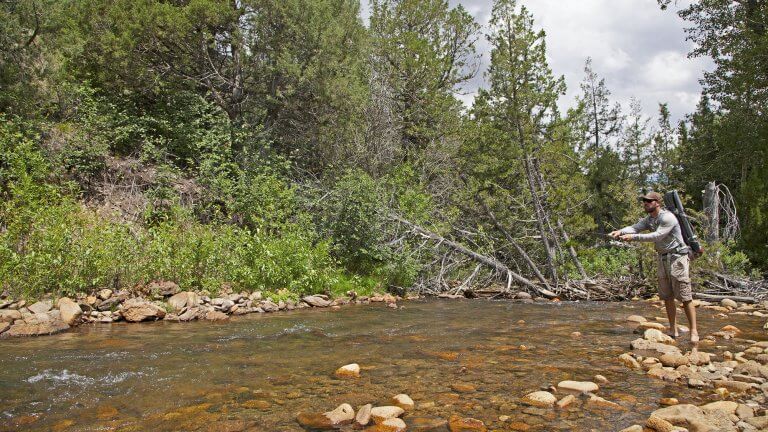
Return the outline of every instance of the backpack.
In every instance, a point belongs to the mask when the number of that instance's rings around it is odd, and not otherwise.
[[[703,251],[687,215],[681,201],[677,190],[673,190],[666,193],[663,198],[666,207],[674,214],[678,221],[681,229],[682,236],[686,244],[691,250],[695,257],[701,256]]]

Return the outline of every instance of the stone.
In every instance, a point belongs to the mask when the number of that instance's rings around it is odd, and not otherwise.
[[[525,404],[536,407],[552,407],[557,402],[557,398],[551,393],[546,391],[538,391],[527,394],[520,401]]]
[[[484,423],[480,420],[472,418],[465,418],[455,415],[453,415],[449,418],[448,425],[450,432],[486,432],[487,429]]]
[[[577,331],[573,332],[572,332],[570,336],[575,339],[581,338],[582,337],[582,333]]]
[[[605,376],[601,375],[596,375],[594,378],[594,380],[602,384],[605,384],[609,382],[609,381]]]
[[[374,422],[378,424],[382,422],[387,419],[400,417],[405,411],[401,408],[396,406],[384,406],[380,407],[375,407],[371,409],[371,418]]]
[[[61,316],[61,320],[70,326],[75,325],[80,322],[83,312],[80,306],[75,302],[67,297],[59,298],[58,304],[58,308]]]
[[[0,322],[12,323],[16,320],[22,319],[22,314],[18,310],[8,309],[0,310]]]
[[[657,432],[674,432],[676,429],[674,425],[667,421],[663,419],[656,416],[651,415],[646,422],[646,426],[651,429]]]
[[[672,353],[666,353],[659,357],[659,360],[663,366],[673,367],[675,368],[679,366],[686,365],[690,365],[690,358],[681,354],[678,352],[674,352]]]
[[[738,417],[743,420],[754,417],[755,413],[753,408],[747,405],[743,404],[739,404],[735,412]]]
[[[471,393],[476,391],[476,387],[474,385],[466,383],[455,383],[451,385],[451,389],[459,393]]]
[[[647,320],[645,317],[637,315],[632,315],[627,318],[627,321],[631,322],[640,323],[646,322]]]
[[[175,282],[169,281],[156,281],[152,282],[147,286],[146,291],[153,296],[158,297],[168,297],[176,294],[181,291],[179,287]]]
[[[708,413],[696,406],[689,404],[679,404],[654,411],[651,416],[660,418],[674,425],[683,426],[687,428],[692,432],[727,432],[736,431],[735,427],[727,415],[714,411]]]
[[[661,331],[667,330],[666,329],[666,328],[663,324],[655,322],[643,322],[638,325],[637,330],[639,330],[641,333],[648,329],[655,329]]]
[[[297,417],[297,422],[307,429],[330,429],[351,422],[355,416],[353,408],[348,404],[343,404],[332,411],[320,414],[312,413],[300,413]]]
[[[27,309],[31,312],[35,314],[42,314],[46,313],[51,310],[53,306],[53,302],[50,300],[42,300],[44,301],[39,301],[27,307]]]
[[[729,308],[734,308],[734,309],[738,307],[738,305],[734,300],[730,299],[722,299],[720,303],[721,306]]]
[[[273,302],[269,300],[265,300],[260,303],[260,308],[265,312],[276,312],[279,310],[279,306]]]
[[[11,324],[7,322],[0,322],[0,335],[1,335],[8,330],[11,326]]]
[[[365,426],[369,424],[371,420],[371,416],[372,404],[366,404],[358,409],[357,413],[355,417],[355,421],[354,421],[356,425],[361,427]]]
[[[598,391],[599,387],[596,383],[583,381],[575,381],[565,380],[567,381],[562,381],[557,384],[557,388],[563,390],[568,390],[580,392],[585,393],[590,392],[594,392]]]
[[[712,382],[715,388],[726,388],[729,392],[740,393],[747,392],[757,387],[756,384],[741,382],[737,381],[721,380],[714,380]]]
[[[357,363],[353,363],[341,367],[337,369],[334,373],[335,376],[339,378],[356,378],[360,376],[360,367]]]
[[[162,308],[148,301],[138,298],[133,298],[124,302],[122,310],[122,315],[127,322],[139,322],[149,320],[157,320],[165,317],[166,311]]]
[[[620,405],[616,403],[595,395],[591,395],[587,401],[587,404],[594,407],[606,408],[615,409],[619,409],[623,410],[625,408]]]
[[[355,414],[353,408],[348,404],[342,404],[332,411],[324,413],[325,416],[330,419],[331,423],[335,425],[349,423],[355,418]]]
[[[102,300],[106,300],[110,298],[114,292],[110,289],[106,289],[106,288],[101,290],[97,293],[97,297]]]
[[[640,365],[634,357],[627,353],[626,353],[619,355],[619,360],[626,366],[633,369],[639,369]]]
[[[734,374],[745,375],[756,377],[768,378],[768,366],[763,365],[755,361],[747,361],[747,362],[740,364],[734,368],[733,372]]]
[[[668,381],[673,382],[681,378],[681,374],[677,371],[673,369],[662,367],[657,367],[649,370],[647,374],[654,378],[660,379],[664,381]]]
[[[705,413],[710,413],[714,411],[719,411],[723,412],[727,414],[735,414],[737,408],[739,404],[735,402],[731,401],[717,401],[706,404],[700,407]]]
[[[444,431],[448,423],[446,419],[435,417],[408,417],[408,426],[412,432],[429,432]]]
[[[191,308],[197,306],[200,302],[199,296],[195,292],[185,291],[172,295],[166,302],[177,312],[181,311],[185,308]]]
[[[741,330],[736,327],[732,325],[726,325],[720,329],[721,332],[728,333],[735,335],[741,334]]]
[[[189,308],[184,312],[178,316],[178,320],[184,322],[195,320],[200,318],[202,314],[200,308],[195,307]],[[212,311],[215,312],[217,311]]]
[[[632,426],[625,428],[619,431],[620,432],[643,432],[643,427],[639,425],[632,425]]]
[[[33,336],[54,334],[69,329],[68,325],[62,321],[58,320],[47,320],[49,321],[39,322],[32,324],[24,322],[16,323],[9,328],[3,335],[4,336],[16,337]]]
[[[669,406],[678,405],[679,403],[678,399],[674,398],[661,398],[659,402],[659,404],[665,406]]]
[[[630,345],[632,349],[648,351],[655,351],[661,353],[680,352],[680,349],[673,345],[649,341],[642,338],[639,338],[632,341]]]
[[[124,299],[124,298],[117,296],[113,296],[109,298],[100,302],[95,308],[99,311],[105,311],[110,310],[119,305]]]
[[[674,339],[668,335],[657,329],[650,328],[645,330],[643,337],[646,341],[668,344],[674,344]]]
[[[303,301],[311,306],[316,307],[327,307],[331,305],[330,301],[321,297],[317,295],[309,295],[311,296],[306,296],[302,298],[302,302]]]
[[[764,429],[768,428],[768,415],[762,415],[764,416],[757,417],[753,417],[745,420],[746,422],[747,423],[756,428],[760,430],[764,430]]]
[[[570,394],[557,401],[557,406],[562,409],[568,406],[574,402],[575,402],[576,398],[574,395]]]
[[[213,310],[214,311],[208,311],[205,315],[205,320],[210,321],[221,321],[228,320],[229,316],[221,311],[217,311]]]
[[[402,419],[398,418],[393,418],[385,420],[381,423],[373,425],[365,429],[366,432],[404,432],[407,428],[406,423]]]
[[[415,405],[413,400],[409,396],[405,394],[399,394],[392,397],[392,404],[401,408],[405,411],[412,411]]]

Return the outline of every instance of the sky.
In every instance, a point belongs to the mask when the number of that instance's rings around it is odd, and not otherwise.
[[[628,112],[631,97],[639,98],[645,114],[656,119],[660,102],[667,102],[674,122],[694,110],[699,98],[701,87],[699,82],[704,70],[712,70],[711,60],[699,58],[690,59],[686,56],[693,46],[686,38],[684,30],[688,24],[677,16],[673,8],[662,12],[655,0],[520,0],[534,16],[536,29],[543,28],[547,35],[548,61],[554,73],[565,77],[568,91],[558,102],[562,111],[573,105],[575,98],[580,92],[579,85],[584,77],[584,64],[587,57],[592,57],[594,71],[604,79],[614,99]],[[478,88],[486,86],[484,74],[490,59],[490,47],[484,37],[478,41],[477,50],[482,55],[479,73],[464,89],[460,97],[467,106],[471,105]],[[490,16],[492,0],[449,0],[452,7],[460,3],[486,31]],[[362,16],[367,25],[369,15],[367,0],[362,0]]]

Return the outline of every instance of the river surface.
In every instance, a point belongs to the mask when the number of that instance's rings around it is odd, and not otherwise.
[[[629,342],[636,337],[625,320],[628,315],[663,316],[663,311],[644,303],[545,303],[525,304],[502,301],[429,300],[407,301],[399,311],[380,304],[349,306],[338,311],[310,309],[284,313],[233,317],[229,323],[171,323],[88,325],[55,336],[0,341],[0,430],[105,431],[302,431],[295,419],[298,412],[325,412],[345,402],[356,408],[367,403],[386,404],[394,394],[405,393],[413,397],[417,408],[404,419],[410,424],[458,415],[482,419],[490,430],[553,430],[614,431],[645,420],[663,397],[677,397],[681,403],[702,403],[709,393],[654,379],[620,365],[616,357],[629,350]],[[592,381],[597,373],[609,378],[596,394],[622,405],[622,409],[594,408],[580,400],[566,409],[537,409],[520,405],[519,397],[565,379]],[[701,310],[701,336],[732,323],[745,331],[744,338],[765,339],[761,318],[735,315],[725,320]],[[339,380],[332,375],[339,366],[355,362],[362,366],[361,378]],[[456,392],[457,384],[470,384],[476,391]],[[574,330],[582,333],[581,339],[570,336]]]

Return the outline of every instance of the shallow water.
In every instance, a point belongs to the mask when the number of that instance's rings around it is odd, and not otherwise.
[[[661,398],[675,396],[683,403],[702,403],[709,393],[655,380],[621,366],[616,359],[636,336],[625,319],[628,315],[663,316],[663,311],[642,303],[567,303],[523,304],[504,301],[419,300],[403,303],[404,309],[393,310],[381,304],[346,307],[339,311],[311,309],[284,313],[233,317],[229,323],[174,323],[87,325],[56,336],[0,341],[0,430],[62,430],[85,431],[121,430],[302,431],[295,419],[297,412],[324,412],[346,402],[356,407],[367,403],[384,404],[395,394],[406,393],[414,399],[417,409],[405,419],[408,424],[418,417],[446,419],[454,414],[482,419],[491,430],[511,430],[522,421],[536,430],[616,430],[645,420]],[[598,395],[620,404],[624,409],[593,408],[580,401],[565,410],[537,410],[519,404],[519,397],[565,379],[592,380],[595,374],[605,375],[610,382],[601,386]],[[725,321],[700,310],[702,336],[730,323],[745,331],[744,338],[761,339],[760,319],[735,315]],[[344,380],[333,378],[334,369],[355,361],[363,368],[360,379]],[[476,391],[460,394],[450,387],[455,384],[472,384]],[[584,334],[577,340],[570,336],[575,330]],[[498,421],[501,414],[511,418],[505,422]]]

